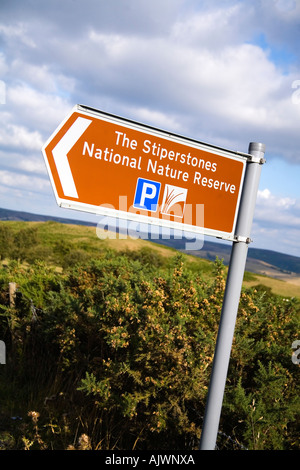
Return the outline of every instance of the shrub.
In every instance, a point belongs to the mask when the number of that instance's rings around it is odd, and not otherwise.
[[[146,252],[140,258],[108,251],[95,260],[85,260],[61,273],[39,261],[27,269],[14,261],[0,271],[0,336],[7,344],[7,366],[1,369],[0,397],[7,413],[11,410],[23,417],[22,426],[15,422],[13,428],[0,429],[1,434],[13,435],[14,448],[35,448],[60,449],[75,446],[75,436],[83,435],[90,449],[192,449],[198,446],[225,284],[224,265],[216,259],[212,281],[206,282],[185,266],[181,256],[176,256],[171,264],[153,263]],[[291,360],[291,346],[299,330],[299,302],[294,299],[286,300],[261,290],[251,289],[242,292],[234,339],[220,428],[219,446],[226,447],[223,436],[229,436],[235,448],[264,449],[292,449],[298,446],[297,426],[299,399],[297,392],[298,368]],[[10,280],[17,282],[19,294],[14,308],[9,305],[6,288]],[[32,413],[39,413],[38,421],[31,423]],[[145,269],[145,254],[150,261]]]

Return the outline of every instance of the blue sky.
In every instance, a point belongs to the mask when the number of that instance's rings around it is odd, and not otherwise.
[[[75,104],[79,103],[222,147],[247,152],[249,142],[258,141],[266,144],[266,163],[263,167],[252,232],[253,247],[270,249],[300,256],[300,131],[300,0],[294,0],[138,0],[46,0],[0,0],[0,207],[64,217],[97,221],[97,216],[61,209],[56,205],[40,148]]]

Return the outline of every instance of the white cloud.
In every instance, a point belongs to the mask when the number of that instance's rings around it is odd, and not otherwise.
[[[249,6],[247,11],[241,3],[227,6],[219,2],[217,7],[212,7],[205,10],[201,10],[197,13],[186,17],[178,21],[173,25],[171,35],[172,39],[178,43],[185,44],[197,49],[204,47],[212,51],[233,43],[237,44],[240,34],[245,35],[241,26],[249,18]],[[233,24],[238,25],[238,36],[237,29],[232,27]]]
[[[28,25],[26,25],[22,22],[16,22],[18,23],[11,24],[5,25],[7,24],[0,24],[0,33],[5,39],[8,43],[19,44],[23,44],[28,47],[32,48],[36,48],[36,44],[33,40],[32,37],[28,32]]]
[[[47,173],[45,164],[41,154],[40,148],[38,152],[26,151],[20,152],[20,149],[18,147],[14,152],[10,147],[9,151],[5,150],[0,150],[0,155],[1,169],[9,172],[16,173],[23,173],[28,174],[34,176],[41,176],[47,178]]]
[[[38,150],[42,147],[43,141],[41,135],[38,131],[28,131],[25,126],[20,126],[12,124],[7,124],[4,129],[2,126],[0,136],[0,146],[7,148],[14,149],[18,148],[20,151],[29,150]]]
[[[297,5],[297,0],[274,0],[276,10],[277,10],[279,15],[285,14],[288,19],[292,17],[292,19],[296,13],[296,15],[298,14],[299,16],[300,9],[298,8],[299,6],[299,1]]]
[[[3,123],[3,127],[0,131],[0,142],[6,143],[4,133],[9,136],[9,142],[17,141],[21,134],[28,134],[28,141],[26,148],[31,144],[30,148],[40,150],[44,142],[46,136],[53,131],[69,112],[72,106],[66,98],[55,93],[50,93],[41,91],[26,83],[13,83],[9,86],[7,86],[6,99],[7,106],[5,108],[7,115],[5,120],[1,119],[2,114],[0,114],[0,119]],[[20,127],[20,132],[17,128]]]
[[[1,78],[5,78],[4,77],[8,70],[8,66],[6,62],[6,58],[3,52],[0,52],[0,74]]]
[[[296,73],[285,74],[272,62],[267,51],[256,45],[236,41],[232,18],[238,17],[240,7],[229,7],[221,26],[221,34],[216,34],[213,20],[219,17],[220,11],[209,12],[205,31],[218,38],[219,45],[204,40],[197,42],[193,37],[203,33],[203,21],[200,14],[196,17],[188,17],[175,24],[168,34],[157,36],[126,35],[104,32],[94,27],[78,39],[77,48],[85,52],[74,61],[75,47],[73,42],[66,40],[58,53],[62,62],[67,65],[70,74],[76,74],[77,81],[73,96],[83,98],[82,102],[105,110],[132,109],[148,109],[149,115],[157,112],[167,115],[174,122],[180,114],[181,131],[201,140],[209,138],[218,139],[217,144],[221,144],[224,140],[242,145],[254,136],[265,142],[268,150],[289,159],[300,159],[295,149],[299,143],[298,123],[300,119],[300,106],[293,105],[292,98],[293,93],[292,84],[297,77]],[[230,29],[231,41],[225,36],[226,27]]]
[[[272,194],[270,190],[266,188],[266,189],[258,191],[257,199],[259,204],[263,205],[267,205],[271,206],[275,208],[279,208],[288,209],[297,205],[297,201],[295,198],[283,197],[278,197]]]
[[[39,157],[32,157],[28,158],[23,158],[20,162],[19,160],[18,167],[19,171],[23,170],[26,172],[30,173],[43,174],[47,177],[46,167],[44,161]]]
[[[58,94],[63,90],[69,94],[74,90],[75,82],[74,78],[68,77],[60,73],[54,73],[50,64],[37,64],[29,63],[19,58],[11,61],[10,72],[11,76],[16,78],[19,87],[23,86],[25,89],[25,84],[31,87],[31,95],[34,87],[36,92]]]
[[[77,76],[76,92],[88,99],[88,104],[101,108],[102,103],[115,102],[122,108],[126,104],[156,112],[168,114],[172,120],[176,115],[181,114],[182,130],[195,133],[196,125],[190,126],[196,115],[203,125],[204,136],[214,123],[220,137],[235,138],[237,125],[242,137],[251,134],[264,132],[268,141],[282,154],[287,151],[293,154],[290,136],[297,128],[297,121],[300,117],[300,107],[293,106],[291,98],[293,92],[291,88],[294,76],[284,76],[269,59],[267,53],[257,46],[249,44],[230,45],[222,48],[216,53],[200,45],[197,49],[173,40],[172,35],[168,38],[140,38],[100,33],[93,30],[89,32],[91,39],[89,53],[82,56],[74,63],[69,66]],[[69,61],[72,56],[72,46],[66,43],[62,53],[64,60]],[[84,38],[80,44],[81,50],[87,50],[88,39]],[[275,145],[269,139],[277,131]],[[86,82],[90,84],[89,91],[85,87]]]
[[[255,215],[256,220],[259,220],[261,225],[270,224],[279,225],[283,225],[287,227],[292,227],[296,229],[300,229],[300,199],[285,197],[279,197],[272,194],[267,188],[258,192],[257,204]]]
[[[175,133],[180,131],[181,127],[179,122],[175,117],[171,117],[164,113],[158,111],[150,110],[147,108],[140,107],[136,107],[131,110],[131,114],[136,116],[136,119],[140,122],[146,122],[155,127],[165,130],[171,130]]]
[[[39,192],[48,191],[50,184],[48,180],[46,179],[30,176],[32,175],[27,175],[20,173],[15,173],[7,171],[0,170],[0,185],[2,185],[10,188],[14,188],[18,190],[27,190],[31,192]]]
[[[300,199],[285,197],[279,197],[273,194],[268,188],[258,191],[257,201],[252,231],[252,236],[255,245],[259,240],[259,247],[300,256],[299,240],[300,226]]]
[[[288,209],[295,206],[297,202],[298,201],[294,198],[284,197],[277,197],[272,194],[270,190],[266,188],[266,189],[258,191],[258,197],[257,195],[258,202],[262,205],[268,205],[274,208],[279,208]]]

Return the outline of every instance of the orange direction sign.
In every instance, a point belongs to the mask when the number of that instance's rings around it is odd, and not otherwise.
[[[116,217],[198,233],[211,235],[232,240],[234,233],[247,159],[246,155],[205,144],[86,107],[77,105],[44,145],[43,153],[57,202],[62,207]]]

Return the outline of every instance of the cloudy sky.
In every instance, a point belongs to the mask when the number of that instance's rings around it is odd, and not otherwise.
[[[249,141],[265,142],[267,163],[263,167],[252,233],[253,247],[270,249],[300,256],[300,0],[56,0],[0,0],[0,207],[56,216],[97,221],[98,217],[57,207],[41,152],[43,144],[74,106],[78,103],[229,149],[247,152]]]

